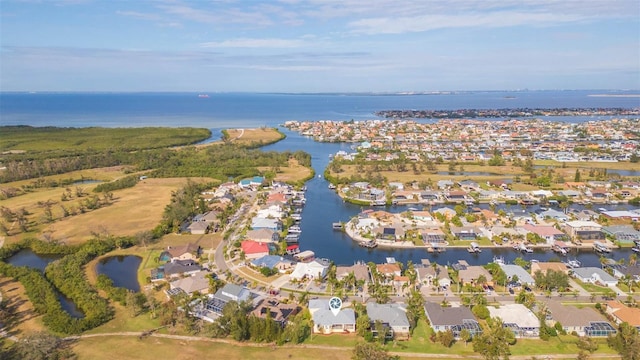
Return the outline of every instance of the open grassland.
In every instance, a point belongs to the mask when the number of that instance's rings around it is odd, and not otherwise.
[[[257,360],[292,359],[325,359],[344,360],[351,359],[351,348],[329,350],[325,349],[294,347],[275,347],[264,344],[257,347],[250,344],[228,343],[200,341],[190,341],[151,337],[145,338],[140,340],[136,337],[123,337],[113,336],[111,337],[88,338],[79,340],[73,347],[79,359],[90,359],[94,360],[107,359],[137,359],[141,360],[170,359],[180,360],[203,359],[253,359]]]
[[[312,177],[313,175],[312,169],[303,166],[299,164],[298,160],[291,158],[293,159],[289,159],[287,167],[280,167],[276,173],[274,180],[278,181],[295,183],[303,181]],[[268,167],[258,167],[258,171],[265,172],[272,169]]]
[[[279,141],[286,136],[274,128],[254,128],[252,129],[227,129],[226,132],[230,141],[232,141],[236,143],[249,145],[262,143],[267,144]]]
[[[100,128],[96,127],[80,128],[35,127],[25,126],[5,126],[0,129],[0,152],[11,151],[25,151],[29,153],[35,153],[55,151],[60,152],[69,152],[100,151],[112,149],[138,150],[192,144],[206,139],[211,136],[210,130],[199,128],[171,128],[165,127],[161,128],[155,127],[133,128]]]
[[[59,202],[51,208],[55,221],[34,227],[28,234],[45,233],[49,234],[52,239],[64,241],[69,244],[80,243],[98,233],[114,235],[134,235],[139,232],[153,229],[160,222],[165,206],[169,203],[172,192],[183,186],[187,180],[183,178],[177,178],[155,179],[149,178],[138,183],[135,187],[115,191],[112,203],[98,209],[85,212],[63,218],[60,205],[70,208],[74,206],[72,202]],[[38,190],[24,195],[6,200],[3,205],[11,209],[26,208],[30,213],[29,217],[32,221],[42,223],[44,209],[37,204],[51,199],[58,201],[64,189],[54,188]],[[87,193],[91,191],[95,184],[86,186]],[[24,234],[13,235],[14,240],[21,238]],[[210,179],[190,179],[194,181],[210,181]]]
[[[26,295],[25,290],[21,283],[13,280],[10,278],[0,276],[0,292],[2,295],[2,300],[10,314],[9,319],[5,320],[5,329],[9,336],[13,336],[22,337],[26,334],[38,331],[44,331],[45,328],[41,320],[42,317],[34,312],[33,306]]]

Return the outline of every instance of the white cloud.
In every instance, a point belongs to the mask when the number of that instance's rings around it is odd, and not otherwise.
[[[201,43],[200,46],[206,48],[294,48],[306,45],[305,41],[297,39],[261,38],[239,38],[216,42],[209,42]]]

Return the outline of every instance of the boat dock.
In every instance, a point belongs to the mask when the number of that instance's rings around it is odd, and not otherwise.
[[[370,241],[360,242],[359,241],[359,246],[367,248],[374,248],[378,246],[378,244],[373,240],[368,240]]]
[[[343,224],[340,222],[335,222],[337,223],[332,223],[332,226],[333,230],[342,230],[343,228]]]

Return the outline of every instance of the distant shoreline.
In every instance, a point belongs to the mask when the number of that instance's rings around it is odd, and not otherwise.
[[[611,97],[630,98],[636,98],[636,97],[640,98],[640,94],[589,94],[588,97]]]

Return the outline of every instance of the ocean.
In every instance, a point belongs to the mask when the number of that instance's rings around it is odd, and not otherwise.
[[[441,109],[446,110],[467,108],[486,109],[517,108],[635,108],[640,107],[640,97],[590,96],[596,94],[619,95],[636,94],[631,92],[578,91],[525,91],[521,92],[468,92],[456,94],[423,95],[265,94],[210,94],[206,98],[193,93],[66,94],[50,94],[0,93],[0,125],[56,126],[61,127],[99,127],[188,126],[208,128],[213,131],[212,141],[219,137],[221,128],[275,127],[289,120],[357,120],[376,119],[375,111],[395,109]],[[495,255],[509,262],[521,254],[509,249],[489,249],[478,255],[472,255],[463,249],[452,249],[442,254],[429,254],[423,249],[363,249],[341,232],[332,230],[332,222],[347,221],[364,209],[359,206],[344,203],[328,186],[328,181],[317,176],[307,182],[307,202],[302,214],[300,250],[313,250],[318,257],[328,258],[339,264],[352,264],[356,261],[384,262],[386,257],[395,257],[398,261],[419,263],[423,257],[442,264],[453,263],[462,258],[473,265],[490,262]],[[283,141],[265,146],[263,150],[284,151],[304,150],[311,154],[315,174],[322,174],[329,162],[329,155],[341,150],[350,151],[350,144],[320,143],[283,128],[286,137]],[[572,254],[586,265],[598,266],[599,256],[590,250]],[[550,252],[536,253],[525,255],[527,259],[547,260],[556,255]],[[547,118],[548,120],[577,122],[598,119],[591,117]],[[627,258],[631,251],[627,249],[616,251],[610,255],[615,259]],[[386,210],[397,212],[405,209],[392,207]]]

